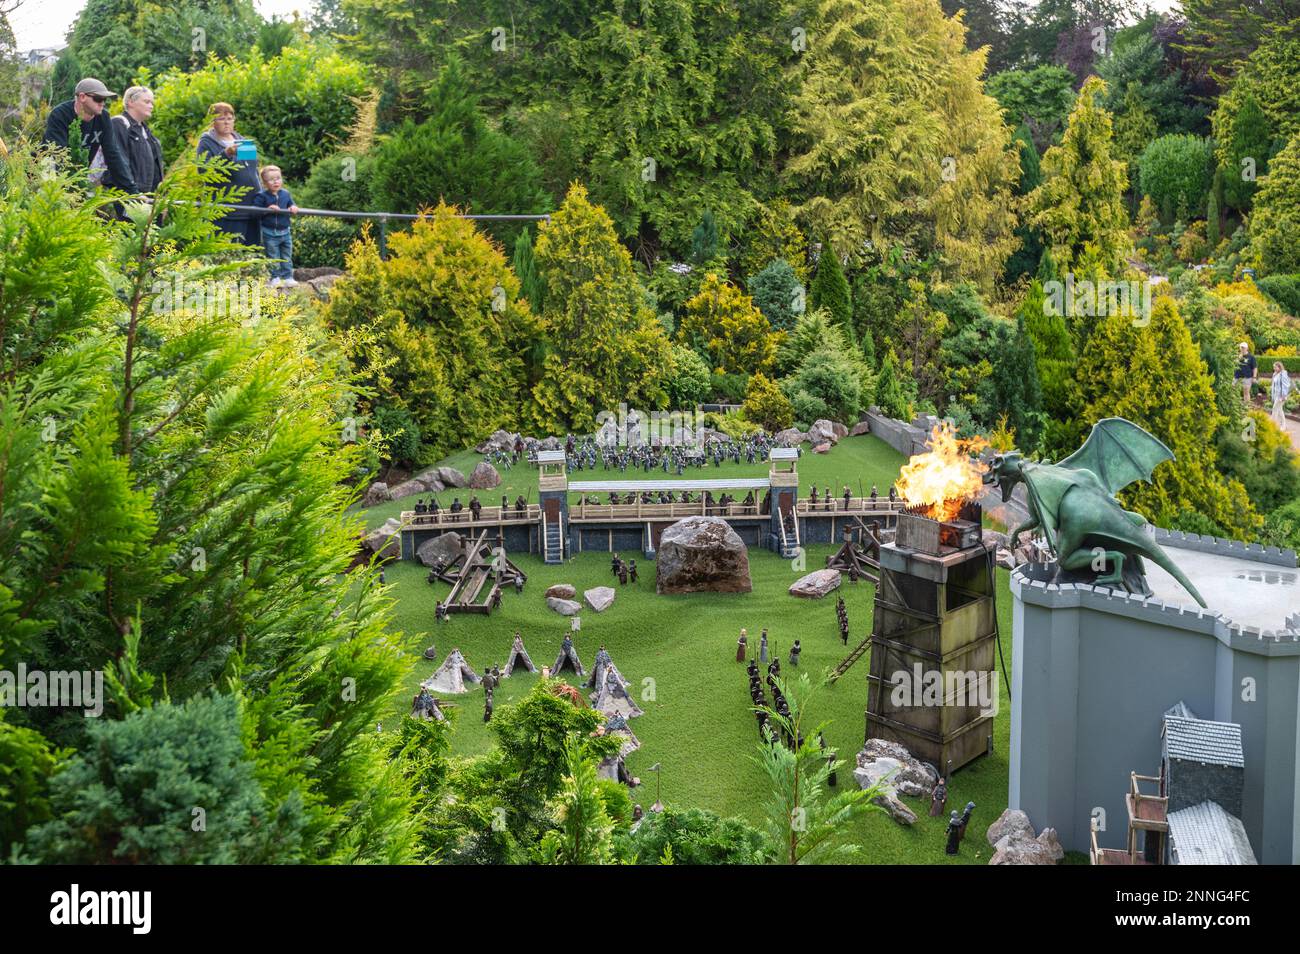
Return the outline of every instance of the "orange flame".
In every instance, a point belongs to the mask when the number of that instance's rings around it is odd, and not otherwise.
[[[971,458],[989,445],[982,438],[958,439],[952,425],[945,422],[933,427],[928,452],[913,456],[901,469],[896,486],[906,504],[927,506],[933,519],[944,521],[956,518],[963,502],[979,496],[982,491],[983,469]]]

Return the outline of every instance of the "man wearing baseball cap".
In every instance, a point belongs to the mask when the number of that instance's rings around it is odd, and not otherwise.
[[[128,193],[134,193],[136,189],[129,161],[105,107],[107,99],[118,96],[97,79],[87,77],[77,84],[73,99],[60,103],[52,109],[48,117],[43,141],[67,149],[70,129],[74,120],[80,120],[81,142],[91,166],[96,166],[96,158],[102,154],[100,165],[105,166],[114,184]]]

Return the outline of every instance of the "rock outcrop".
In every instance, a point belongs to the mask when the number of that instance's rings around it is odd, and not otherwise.
[[[1065,857],[1054,828],[1046,828],[1036,836],[1027,815],[1022,810],[1007,808],[988,829],[986,836],[994,851],[989,865],[1054,865]]]
[[[495,467],[486,461],[480,461],[475,467],[469,478],[469,487],[473,489],[489,489],[500,485],[502,479]]]
[[[841,574],[839,570],[831,569],[821,569],[808,574],[797,581],[789,587],[790,595],[798,597],[819,599],[824,597],[841,585]]]
[[[616,592],[612,587],[602,586],[584,591],[584,598],[590,607],[596,612],[603,612],[615,602]]]
[[[747,549],[738,534],[722,518],[707,516],[692,516],[674,523],[662,532],[656,558],[656,591],[659,595],[698,592],[750,592],[752,588]]]

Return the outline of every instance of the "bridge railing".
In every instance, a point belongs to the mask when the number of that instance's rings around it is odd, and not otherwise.
[[[528,504],[521,512],[512,506],[505,508],[498,506],[483,506],[476,520],[468,506],[459,513],[452,513],[447,507],[443,507],[435,514],[410,511],[403,511],[400,517],[402,524],[413,529],[444,528],[453,529],[479,523],[525,524],[538,521],[542,510],[538,504]]]

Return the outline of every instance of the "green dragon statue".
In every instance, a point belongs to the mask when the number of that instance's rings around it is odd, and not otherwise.
[[[1102,573],[1093,581],[1101,585],[1122,586],[1132,592],[1149,595],[1141,557],[1148,558],[1175,578],[1204,608],[1206,604],[1199,592],[1147,532],[1148,522],[1141,514],[1123,509],[1114,495],[1137,479],[1149,481],[1156,466],[1175,457],[1166,445],[1141,427],[1120,417],[1098,420],[1081,449],[1056,464],[1034,462],[1013,451],[994,457],[983,481],[999,485],[1004,503],[1009,500],[1016,483],[1025,482],[1031,519],[1013,531],[1008,542],[1013,551],[1022,532],[1040,529],[1057,557],[1059,569],[1063,574]]]

